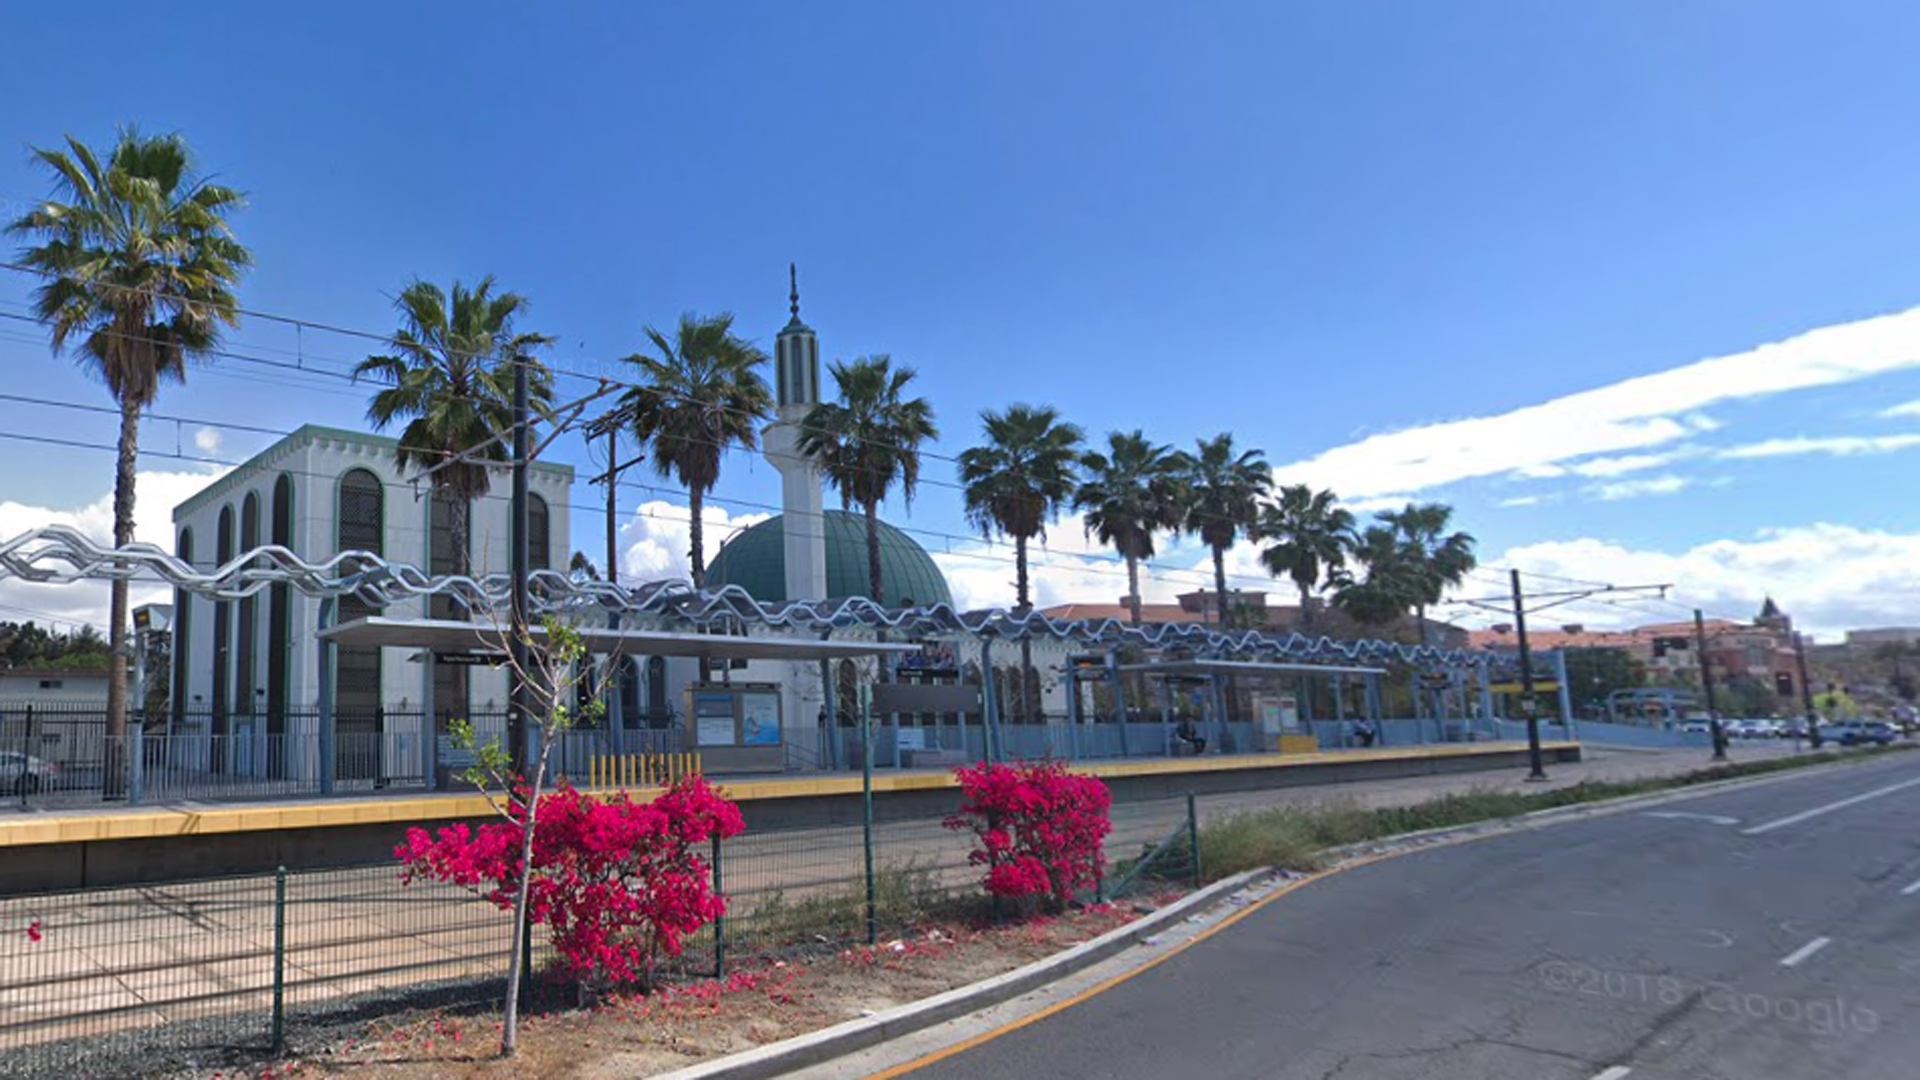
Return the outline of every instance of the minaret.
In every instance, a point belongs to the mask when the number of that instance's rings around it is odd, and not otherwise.
[[[784,565],[787,600],[818,600],[827,598],[822,478],[818,463],[797,451],[802,419],[820,399],[819,349],[816,334],[800,320],[796,268],[790,263],[790,322],[777,334],[774,353],[776,404],[776,418],[763,434],[763,454],[783,478]]]

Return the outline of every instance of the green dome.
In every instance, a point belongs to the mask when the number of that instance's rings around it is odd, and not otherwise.
[[[706,569],[706,586],[738,585],[761,602],[775,603],[786,600],[783,516],[776,516],[738,533],[724,545]],[[948,584],[928,553],[902,531],[882,521],[878,527],[885,604],[897,607],[906,598],[918,605],[953,602]],[[829,510],[824,513],[828,600],[867,595],[870,590],[864,517],[847,511]]]

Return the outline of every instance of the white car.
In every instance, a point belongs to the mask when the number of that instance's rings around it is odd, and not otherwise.
[[[59,774],[59,767],[53,763],[19,751],[0,751],[0,792],[24,795],[36,793],[52,786]]]

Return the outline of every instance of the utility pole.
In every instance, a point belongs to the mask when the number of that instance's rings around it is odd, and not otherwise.
[[[617,540],[617,441],[618,425],[607,425],[605,432],[607,438],[608,470],[605,475],[606,489],[606,508],[605,537],[606,549],[605,576],[608,583],[617,583],[618,565]]]
[[[1526,718],[1528,735],[1529,773],[1526,779],[1530,782],[1542,782],[1548,779],[1543,766],[1543,757],[1540,739],[1537,702],[1534,697],[1534,685],[1531,656],[1527,635],[1522,584],[1518,568],[1511,570],[1512,611],[1514,616],[1518,645],[1523,709]]]
[[[1727,761],[1726,739],[1717,707],[1715,689],[1709,666],[1703,614],[1697,607],[1693,613],[1695,645],[1705,704],[1709,715],[1709,722],[1713,749],[1712,761]]]
[[[1803,635],[1796,631],[1794,637],[1797,671],[1809,734],[1810,748],[1817,750],[1822,747],[1823,740],[1819,728],[1820,721],[1815,706],[1807,670]]]
[[[605,513],[606,581],[618,584],[618,520],[617,477],[626,469],[644,460],[643,453],[624,463],[618,461],[618,437],[621,427],[632,421],[634,410],[622,405],[598,417],[587,425],[586,434],[589,439],[604,435],[607,441],[607,471],[591,481],[606,484]],[[616,649],[607,659],[604,688],[611,731],[623,730],[625,711],[621,670],[628,657]],[[622,616],[615,610],[608,613],[608,629],[619,630]]]
[[[1620,586],[1599,584],[1574,589],[1537,593],[1532,596],[1533,606],[1529,609],[1523,593],[1520,570],[1512,569],[1510,596],[1457,600],[1452,602],[1511,616],[1514,620],[1518,642],[1523,705],[1528,726],[1530,781],[1546,781],[1538,728],[1538,704],[1534,697],[1532,659],[1526,632],[1526,614],[1606,595],[1653,593],[1663,596],[1670,586],[1665,584]]]
[[[526,674],[529,662],[527,643],[529,633],[529,494],[528,487],[529,461],[528,434],[529,416],[527,355],[515,357],[512,412],[512,459],[510,513],[511,637],[509,645],[511,656],[508,732],[511,772],[524,780],[529,759]]]

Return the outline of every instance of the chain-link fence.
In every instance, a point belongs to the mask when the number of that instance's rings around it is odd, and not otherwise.
[[[428,1004],[492,1009],[499,1001],[513,929],[511,916],[465,890],[424,881],[403,886],[396,864],[0,898],[0,1078],[135,1076],[188,1063],[233,1063],[321,1033]],[[968,863],[972,836],[931,817],[872,824],[751,832],[716,846],[710,857],[716,885],[729,899],[726,918],[695,937],[667,971],[674,977],[708,977],[744,961],[859,945],[936,921],[994,918],[997,913],[980,889],[981,869]],[[1198,871],[1177,848],[1196,826],[1191,798],[1115,804],[1107,846],[1109,876],[1095,892],[1185,885]],[[553,958],[542,933],[533,933],[535,967]]]

